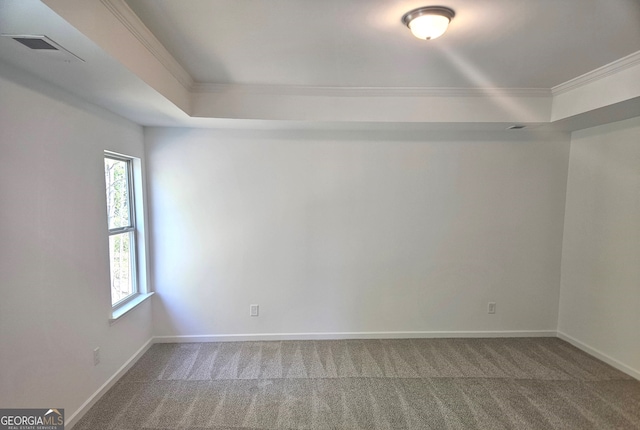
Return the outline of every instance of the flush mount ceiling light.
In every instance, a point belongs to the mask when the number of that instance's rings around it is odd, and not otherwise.
[[[455,16],[455,12],[451,9],[439,6],[430,6],[415,9],[405,14],[402,18],[402,22],[410,29],[414,36],[420,39],[427,40],[434,39],[442,35],[446,31],[451,19]]]

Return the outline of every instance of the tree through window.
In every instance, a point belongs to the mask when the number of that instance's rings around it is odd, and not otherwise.
[[[108,223],[111,284],[111,296],[112,306],[116,306],[122,303],[137,293],[136,276],[136,253],[135,208],[133,190],[132,160],[127,158],[109,154],[105,156],[104,162]]]

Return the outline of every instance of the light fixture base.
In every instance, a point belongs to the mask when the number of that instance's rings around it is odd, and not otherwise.
[[[455,11],[449,8],[441,6],[428,6],[426,7],[421,7],[410,11],[403,15],[402,19],[402,23],[408,27],[410,22],[416,18],[425,15],[438,15],[443,16],[451,20],[455,17]]]

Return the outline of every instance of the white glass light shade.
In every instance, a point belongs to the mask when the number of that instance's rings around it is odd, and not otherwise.
[[[434,39],[444,34],[448,27],[450,21],[447,17],[439,15],[423,15],[413,19],[409,24],[409,27],[414,36],[420,39],[427,40]]]

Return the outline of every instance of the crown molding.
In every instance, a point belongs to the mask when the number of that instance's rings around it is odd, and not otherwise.
[[[190,75],[174,57],[167,50],[127,4],[125,0],[100,0],[103,5],[130,31],[132,35],[141,42],[144,47],[148,49],[151,54],[178,80],[183,87],[190,89],[194,83],[193,79]]]
[[[526,88],[441,88],[419,87],[335,87],[280,85],[229,84],[203,83],[195,83],[191,88],[192,93],[210,94],[233,93],[237,94],[297,96],[308,97],[550,97],[552,92],[548,89]]]
[[[552,95],[554,96],[565,93],[572,90],[586,85],[597,80],[613,75],[631,67],[640,64],[640,50],[625,57],[619,59],[604,66],[600,67],[568,81],[553,87],[551,90]]]

